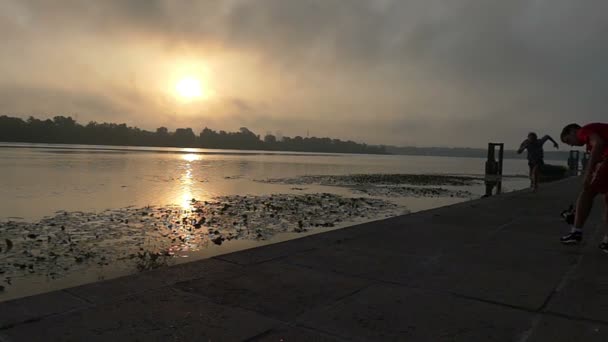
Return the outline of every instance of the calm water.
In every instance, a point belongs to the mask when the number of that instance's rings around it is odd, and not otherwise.
[[[100,212],[107,209],[119,209],[128,207],[161,206],[174,204],[187,209],[193,199],[210,200],[218,196],[283,194],[328,192],[348,197],[358,197],[346,188],[309,185],[301,186],[306,190],[294,189],[294,185],[262,183],[255,180],[295,177],[306,175],[335,175],[380,173],[481,175],[484,168],[484,159],[405,156],[340,155],[297,153],[249,152],[195,149],[157,148],[128,148],[101,146],[0,144],[0,221],[34,222],[59,211],[78,212]],[[0,293],[0,301],[63,288],[137,272],[132,266],[115,262],[108,266],[82,265],[57,277],[50,277],[38,271],[13,276],[10,285],[7,278],[0,285],[8,285],[6,291]],[[199,250],[177,255],[170,263],[183,262],[298,237],[309,233],[281,233],[267,240],[233,240],[218,246],[211,244]],[[431,208],[466,200],[461,198],[425,198],[402,197],[389,199],[411,211]],[[505,160],[504,175],[524,175],[528,172],[526,160]],[[526,178],[507,178],[502,185],[506,192],[529,186]],[[476,197],[482,195],[484,190],[482,185],[466,187]]]
[[[0,149],[0,220],[20,218],[32,221],[60,210],[73,211],[94,211],[131,206],[186,204],[192,199],[210,199],[216,196],[240,194],[263,194],[293,192],[292,186],[255,182],[263,179],[292,177],[304,175],[323,175],[363,173],[404,173],[424,174],[429,173],[479,175],[483,172],[484,159],[413,156],[331,155],[299,153],[245,152],[199,149],[149,148],[124,148],[97,146],[82,146],[38,145],[34,148],[18,148],[4,143]],[[456,200],[426,199],[411,198],[400,201],[412,211],[436,206]],[[524,175],[528,172],[525,160],[506,160],[504,175]],[[511,179],[504,182],[507,191],[527,186],[526,179]],[[345,195],[349,192],[340,188],[318,187],[308,187],[310,191],[323,191]],[[482,195],[483,190],[481,186],[470,189],[476,194]]]

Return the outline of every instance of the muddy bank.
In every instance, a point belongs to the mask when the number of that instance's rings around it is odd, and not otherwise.
[[[30,274],[45,275],[51,279],[92,266],[105,266],[119,263],[135,271],[158,267],[166,264],[174,256],[182,256],[210,245],[220,245],[224,242],[236,239],[265,240],[280,232],[300,232],[352,224],[362,220],[378,219],[404,213],[404,208],[384,200],[369,198],[347,198],[331,194],[281,194],[262,196],[231,196],[221,197],[209,202],[193,200],[187,208],[176,206],[133,208],[109,210],[98,213],[76,212],[61,212],[36,222],[20,222],[14,221],[0,222],[0,277],[1,291],[9,290],[13,278],[26,277]]]
[[[328,186],[344,186],[367,185],[391,185],[402,184],[422,186],[469,186],[483,183],[483,179],[478,177],[466,176],[442,175],[406,174],[355,174],[351,175],[320,175],[304,176],[293,178],[281,178],[277,179],[259,180],[262,182],[300,185],[311,184],[318,184]]]
[[[444,197],[467,198],[475,197],[472,192],[465,190],[458,190],[442,188],[426,187],[395,186],[374,186],[360,187],[356,186],[351,188],[354,193],[382,197]]]
[[[445,186],[454,187],[468,187],[483,184],[483,179],[471,176],[441,175],[392,174],[356,174],[352,175],[334,175],[304,176],[293,178],[289,178],[257,180],[264,183],[298,185],[315,185],[332,186],[349,188],[353,193],[373,196],[392,197],[449,197],[470,198],[474,196],[470,191],[466,190],[444,188]]]

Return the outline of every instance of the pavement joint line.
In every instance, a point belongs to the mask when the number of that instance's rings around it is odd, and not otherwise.
[[[558,292],[566,286],[570,279],[572,274],[576,271],[581,263],[583,258],[581,253],[577,258],[577,262],[572,265],[569,268],[562,277],[554,289],[548,295],[543,303],[536,311],[539,312],[545,311],[545,310],[549,303]]]
[[[88,304],[93,305],[97,304],[87,298],[78,294],[73,292],[72,289],[73,288],[69,288],[67,289],[60,290],[60,291],[65,293],[78,299],[83,301]]]
[[[274,317],[258,311],[245,308],[237,305],[237,306],[228,305],[224,303],[220,303],[212,297],[204,295],[199,293],[186,291],[180,288],[175,287],[171,286],[171,289],[177,292],[189,295],[192,295],[210,300],[216,304],[223,306],[241,309],[252,312],[256,314],[261,315],[268,318],[279,321],[286,324],[290,323],[290,321],[286,321],[282,319]],[[358,289],[337,298],[331,303],[314,308],[309,309],[297,314],[296,317],[300,316],[311,310],[326,306],[331,307],[339,302],[360,292],[378,283],[378,282],[371,279],[349,276],[352,278],[356,278],[364,280],[368,280],[373,281]],[[310,268],[312,270],[322,273],[327,273],[327,272]],[[294,266],[302,267],[298,265],[294,265]],[[335,273],[334,271],[329,273]],[[177,283],[173,285],[177,285]]]
[[[367,289],[373,285],[374,285],[374,283],[370,283],[366,285],[365,285],[358,289],[350,292],[351,293],[346,294],[335,299],[334,303],[340,302],[361,292]]]
[[[22,325],[38,322],[51,317],[64,315],[93,308],[118,302],[130,297],[144,294],[165,288],[176,289],[172,286],[179,283],[165,285],[155,288],[148,289],[116,297],[109,300],[98,303],[93,302],[70,291],[71,289],[58,290],[60,291],[68,293],[78,299],[85,301],[87,305],[63,311],[35,317],[27,319],[23,321],[7,325],[0,326],[0,331],[10,329]]]
[[[313,270],[319,272],[339,275],[342,276],[354,278],[358,279],[375,281],[379,281],[379,280],[358,275],[352,274],[347,273],[334,270],[325,270],[316,268],[311,266],[290,261],[282,261],[286,264],[306,269]]]
[[[531,324],[530,329],[526,331],[518,341],[519,342],[527,342],[534,332],[535,332],[543,317],[543,313],[546,312],[546,308],[557,293],[564,289],[572,278],[572,275],[577,271],[580,266],[585,255],[584,253],[580,253],[578,257],[576,262],[572,265],[569,268],[562,277],[557,285],[551,292],[547,297],[533,318]],[[597,231],[598,227],[595,224],[595,230]]]
[[[59,290],[59,292],[63,292],[79,300],[83,301],[85,305],[81,307],[73,308],[65,311],[57,312],[45,315],[34,317],[18,322],[6,325],[0,325],[0,331],[10,329],[16,326],[37,322],[47,318],[66,313],[69,313],[89,308],[94,307],[96,304],[86,299],[67,291],[68,289],[63,290]]]
[[[333,273],[338,275],[345,276],[372,281],[367,287],[383,284],[386,285],[391,285],[403,288],[438,294],[447,294],[459,298],[481,302],[488,304],[510,308],[531,313],[537,312],[536,310],[497,301],[489,300],[472,296],[465,295],[446,290],[439,290],[413,286],[404,284],[399,282],[390,281],[350,274],[333,270],[325,272]],[[290,262],[286,262],[288,264],[309,269],[318,270],[309,266]]]
[[[364,280],[373,281],[368,286],[368,287],[381,284],[387,285],[391,285],[403,288],[422,291],[425,292],[437,294],[445,294],[464,299],[471,300],[518,310],[529,312],[537,312],[536,310],[497,301],[489,300],[472,296],[465,295],[447,290],[429,289],[429,288],[413,286],[398,282],[385,280],[340,272],[338,271],[332,270],[330,271],[324,271],[335,274]],[[291,262],[286,262],[288,264],[304,268],[321,271],[309,266]]]
[[[448,294],[458,298],[466,299],[509,308],[524,311],[531,313],[540,312],[537,310],[502,302],[489,300],[473,296],[465,295],[456,292],[445,290],[437,290],[421,287],[412,286],[399,282],[385,280],[346,273],[333,270],[320,270],[310,266],[292,262],[285,261],[285,263],[295,266],[313,270],[326,272],[349,277],[372,281],[367,287],[379,284],[391,285],[415,290],[419,290],[431,293]],[[440,255],[434,258],[438,258],[442,256]]]
[[[536,310],[527,308],[525,307],[506,303],[498,301],[491,300],[463,294],[457,292],[449,291],[435,291],[427,290],[430,292],[436,292],[449,294],[457,298],[465,299],[479,302],[487,304],[490,304],[501,307],[513,309],[527,312],[532,313],[536,312]]]
[[[223,257],[232,253],[212,257],[213,260],[214,259],[222,261],[241,266],[251,266],[258,265],[269,262],[280,260],[285,258],[291,255],[307,252],[319,249],[319,247],[313,247],[313,248],[302,250],[295,252],[288,252],[287,254],[274,257],[269,259],[256,262],[247,264],[243,264],[232,260],[226,259]]]
[[[236,305],[231,305],[224,303],[219,302],[212,297],[204,295],[199,293],[186,291],[178,288],[172,288],[173,291],[183,294],[208,300],[217,305],[229,308],[242,310],[251,313],[270,319],[283,324],[288,324],[292,322],[280,318],[271,316],[265,313],[257,311],[252,309],[246,308]]]
[[[296,319],[309,311],[325,307],[332,307],[342,301],[372,286],[380,283],[379,281],[362,277],[348,275],[344,275],[331,271],[329,272],[294,264],[292,265],[309,269],[322,273],[334,273],[338,275],[347,276],[353,278],[371,281],[370,283],[365,285],[360,288],[335,299],[332,303],[309,309],[297,314]],[[171,286],[171,289],[177,292],[198,297],[207,299],[218,305],[245,310],[286,324],[290,324],[290,321],[286,321],[280,318],[270,316],[265,313],[237,306],[228,305],[224,303],[220,303],[212,297],[199,293],[186,291],[180,288]],[[290,263],[285,263],[291,265]]]
[[[269,329],[264,331],[260,333],[245,339],[243,342],[250,342],[263,337],[266,336],[270,335],[270,333],[276,329],[274,328],[269,328]]]
[[[511,225],[519,220],[518,218],[511,218],[509,221],[500,225],[494,230],[490,233],[490,237],[491,236],[497,235],[500,232],[507,227]]]
[[[68,310],[60,312],[53,313],[41,316],[30,318],[19,322],[6,325],[0,327],[0,331],[7,330],[23,325],[39,322],[49,318],[65,315],[76,312],[82,311],[90,308],[94,308],[96,306],[88,306],[86,307],[81,307]]]
[[[113,303],[121,301],[127,298],[140,295],[145,294],[159,290],[164,288],[168,288],[172,286],[172,284],[163,284],[163,285],[147,289],[138,290],[122,295],[118,296],[102,301],[98,303],[94,302],[90,302],[94,306],[99,306]],[[76,297],[80,297],[71,292],[72,289],[66,289],[60,291],[70,291],[71,296],[72,294]],[[95,282],[91,284],[96,284]]]
[[[363,291],[365,288],[377,285],[390,285],[408,289],[417,290],[424,292],[439,294],[445,294],[453,296],[457,298],[465,299],[503,307],[531,313],[538,313],[546,315],[553,315],[553,312],[545,312],[537,311],[540,309],[532,309],[521,306],[481,298],[473,296],[465,295],[455,292],[444,290],[431,289],[427,288],[407,285],[403,283],[372,278],[355,275],[334,271],[328,271],[343,276],[347,276],[360,279],[372,281],[371,283],[357,292]],[[559,315],[559,316],[591,322],[594,320],[573,316]],[[306,268],[311,268],[307,266],[291,263],[289,264]],[[607,325],[608,323],[600,320],[596,322],[599,322]]]
[[[223,258],[224,255],[220,255],[218,256],[214,256],[210,259],[220,260],[220,261],[229,263],[234,265],[243,266],[247,266],[247,265],[236,262],[235,261]]]
[[[516,341],[519,342],[527,342],[532,335],[536,330],[538,326],[542,320],[543,316],[542,314],[535,314],[532,319],[531,322],[529,329],[525,330]]]
[[[333,302],[310,309],[298,314],[295,318],[296,323],[300,317],[312,310],[325,309],[327,309],[335,307],[348,298],[352,297],[357,294],[375,285],[380,284],[377,282],[372,282],[360,288],[340,297],[335,299]],[[319,330],[317,329],[312,329],[315,330]]]
[[[50,314],[48,315],[42,316],[28,319],[26,320],[14,323],[1,326],[0,327],[0,331],[4,330],[8,330],[21,325],[38,322],[41,321],[46,318],[49,317],[56,315],[57,314]]]
[[[589,318],[572,315],[565,314],[551,311],[546,311],[542,313],[542,315],[547,316],[562,318],[569,320],[581,322],[593,323],[602,325],[608,327],[608,320],[593,319]]]

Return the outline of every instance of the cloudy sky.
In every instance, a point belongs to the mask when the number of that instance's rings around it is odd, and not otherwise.
[[[208,1],[152,0],[0,0],[0,114],[27,116],[77,115],[80,122],[97,121],[123,122],[147,129],[187,127],[235,130],[244,125],[261,134],[279,131],[286,135],[329,136],[371,143],[426,146],[484,146],[489,140],[517,144],[530,129],[557,136],[565,123],[606,120],[608,76],[607,0],[212,0]],[[185,77],[198,80],[202,96],[187,100],[176,91],[176,84]]]

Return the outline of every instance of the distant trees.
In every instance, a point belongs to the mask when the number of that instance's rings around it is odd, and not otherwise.
[[[274,135],[270,134],[267,134],[264,138],[264,142],[269,145],[276,144],[277,140],[277,139]]]
[[[178,128],[173,135],[173,140],[176,147],[197,147],[197,140],[196,136],[191,128]]]
[[[287,137],[278,138],[271,134],[267,134],[263,139],[245,127],[240,128],[238,132],[215,131],[206,127],[197,136],[191,128],[177,128],[173,133],[165,127],[158,127],[154,133],[124,124],[90,122],[83,126],[70,117],[57,116],[52,119],[41,120],[31,117],[26,120],[5,115],[0,117],[0,141],[9,142],[54,143],[78,144],[146,146],[173,147],[195,147],[229,149],[315,152],[342,153],[357,153],[382,154],[387,153],[385,146],[370,146],[350,141],[326,138],[304,138],[297,136],[293,138]]]

